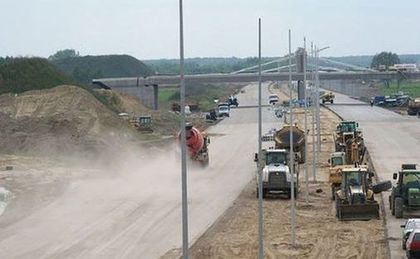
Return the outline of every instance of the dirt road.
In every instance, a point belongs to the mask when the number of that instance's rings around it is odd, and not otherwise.
[[[180,164],[175,158],[175,146],[156,147],[156,153],[150,154],[136,147],[129,146],[125,149],[119,149],[108,153],[101,159],[80,164],[77,158],[70,158],[62,163],[49,163],[29,161],[21,163],[18,158],[13,174],[0,181],[0,185],[4,185],[16,196],[0,220],[0,258],[158,258],[169,250],[181,247],[181,207]],[[210,149],[210,166],[206,169],[190,169],[189,174],[189,197],[190,241],[195,241],[233,202],[253,177],[255,166],[252,159],[257,146],[257,113],[255,108],[231,110],[231,116],[210,129],[211,142]],[[256,105],[256,86],[251,84],[239,98],[241,105]],[[264,111],[264,132],[276,125],[278,120],[267,107]],[[267,100],[268,92],[264,91],[263,100]]]

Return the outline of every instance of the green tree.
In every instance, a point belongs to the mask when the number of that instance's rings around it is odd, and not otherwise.
[[[400,59],[397,54],[390,52],[382,52],[380,53],[375,55],[372,60],[371,64],[371,68],[377,68],[382,65],[383,65],[387,68],[395,64],[399,64],[400,63]]]
[[[79,52],[77,52],[73,49],[63,49],[65,50],[61,50],[57,51],[54,55],[49,56],[48,60],[59,60],[68,58],[79,57]]]

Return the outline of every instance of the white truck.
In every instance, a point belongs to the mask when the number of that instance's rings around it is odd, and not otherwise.
[[[287,150],[283,149],[269,149],[267,150],[263,149],[262,152],[261,166],[259,167],[262,171],[262,179],[263,185],[262,194],[262,198],[266,198],[267,193],[280,194],[286,194],[289,199],[291,196],[291,175],[289,165],[289,154]],[[298,179],[296,172],[294,169],[294,189],[295,197],[297,197]],[[254,161],[258,163],[258,154],[255,154],[255,158]],[[258,182],[257,178],[257,198],[259,193]],[[294,165],[294,166],[296,170],[296,165]]]

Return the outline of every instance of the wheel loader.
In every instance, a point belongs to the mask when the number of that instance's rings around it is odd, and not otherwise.
[[[379,219],[379,203],[374,198],[374,194],[387,190],[392,187],[390,181],[383,182],[372,186],[372,182],[373,172],[368,172],[367,168],[360,167],[356,165],[352,168],[343,168],[341,172],[342,181],[341,182],[340,188],[336,193],[336,215],[339,220],[360,220]]]

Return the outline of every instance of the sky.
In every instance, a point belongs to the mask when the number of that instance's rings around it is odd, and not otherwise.
[[[282,56],[288,52],[288,30],[292,30],[292,49],[303,46],[303,38],[307,37],[308,47],[312,41],[320,48],[330,46],[321,55],[328,56],[371,55],[384,51],[391,51],[400,54],[420,54],[420,36],[418,32],[420,0],[393,1],[389,0],[184,0],[184,31],[185,57],[246,57],[258,55],[258,18],[262,18],[262,56]],[[75,49],[82,55],[128,54],[142,60],[166,58],[179,58],[179,0],[0,0],[0,56],[34,56],[47,57],[62,49]]]

